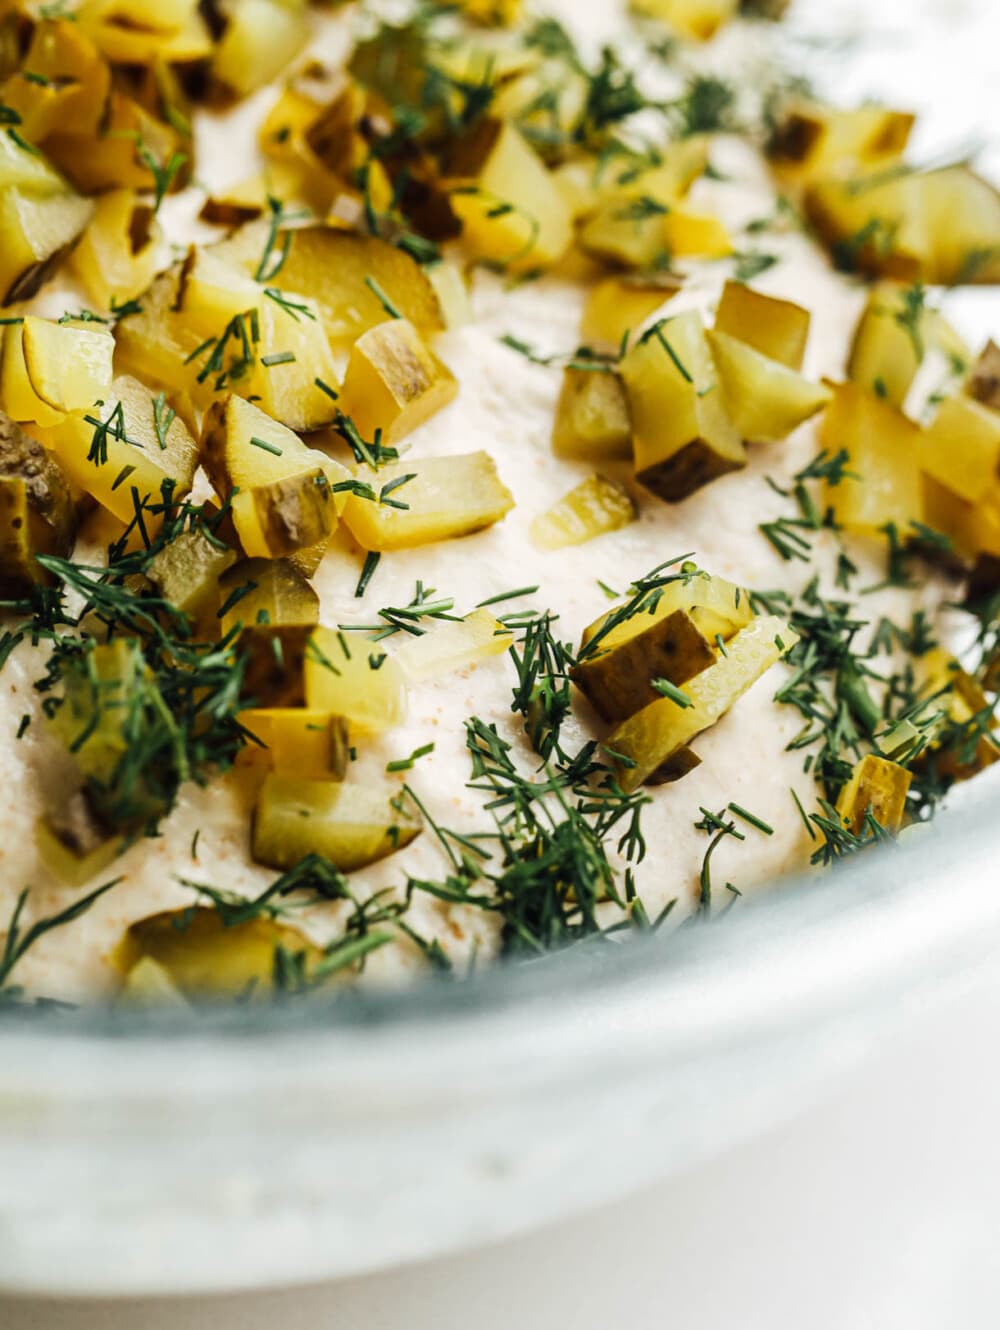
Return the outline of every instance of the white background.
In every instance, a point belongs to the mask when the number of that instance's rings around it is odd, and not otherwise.
[[[1000,1148],[1000,1083],[996,1055],[1000,991],[987,1000],[980,993],[928,1014],[916,1033],[839,1087],[836,1095],[779,1131],[624,1204],[492,1250],[319,1289],[235,1299],[82,1305],[0,1300],[0,1330],[361,1330],[562,1330],[659,1330],[668,1323],[682,1330],[890,1330],[995,1329],[1000,1305]],[[991,140],[1000,81],[1000,15],[996,0],[799,0],[797,28],[805,32],[865,30],[877,36],[852,49],[803,45],[802,56],[845,99],[872,94],[929,109],[917,139],[918,155],[963,146],[976,134],[985,140],[985,159],[995,170],[999,152]],[[1000,327],[994,293],[958,296],[955,316],[972,340]]]

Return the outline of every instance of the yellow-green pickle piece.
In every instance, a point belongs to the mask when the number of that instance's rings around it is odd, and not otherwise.
[[[894,833],[901,829],[904,821],[906,800],[912,778],[911,773],[899,764],[874,754],[868,754],[857,764],[850,779],[841,792],[837,802],[837,811],[848,830],[857,836],[863,832],[869,815],[885,830]]]
[[[582,544],[603,534],[620,529],[636,520],[637,508],[624,486],[596,473],[582,482],[550,508],[533,520],[530,530],[532,541],[541,549],[551,550]]]
[[[320,603],[318,595],[302,572],[288,559],[253,558],[240,560],[223,572],[219,579],[222,615],[221,624],[224,636],[237,627],[316,625],[319,620]]]
[[[347,873],[386,857],[410,843],[421,831],[420,821],[389,790],[348,782],[315,781],[272,775],[265,780],[256,804],[253,833],[253,857],[259,862],[275,869],[289,869],[310,853],[319,854]]]
[[[47,582],[50,578],[36,559],[36,554],[66,558],[72,552],[77,526],[76,510],[62,469],[42,445],[28,436],[7,416],[0,412],[0,594],[8,598],[24,595],[36,584]]]
[[[564,371],[561,391],[557,402],[552,439],[553,450],[558,456],[596,462],[629,457],[631,453],[631,425],[625,390],[618,374],[597,370],[570,369]]]
[[[220,579],[237,559],[233,551],[202,529],[183,532],[152,557],[146,574],[164,599],[188,616],[195,628],[205,636],[212,637],[219,635]]]

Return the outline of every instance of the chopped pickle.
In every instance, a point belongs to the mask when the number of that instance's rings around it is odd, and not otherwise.
[[[841,792],[836,807],[845,827],[856,836],[862,835],[870,815],[881,828],[893,833],[901,829],[904,821],[906,800],[912,778],[911,773],[902,766],[877,755],[869,754],[857,763],[850,779]]]
[[[795,371],[757,351],[751,346],[716,330],[707,332],[728,413],[746,442],[776,442],[785,438],[800,425],[820,411],[830,400],[830,391],[826,386],[812,383]]]
[[[468,286],[461,270],[457,264],[444,260],[426,265],[424,270],[438,299],[444,324],[447,329],[453,329],[470,323],[473,318]]]
[[[637,506],[623,486],[596,473],[583,481],[545,512],[532,521],[530,531],[532,542],[540,548],[550,550],[581,544],[608,532],[617,530],[636,520]]]
[[[215,491],[223,501],[235,490],[232,500],[233,521],[245,553],[251,557],[277,557],[307,550],[319,544],[336,529],[342,497],[333,487],[350,478],[346,469],[322,452],[305,446],[299,436],[241,397],[232,395],[214,403],[206,414],[202,431],[202,462]]]
[[[73,124],[80,133],[97,133],[110,86],[110,70],[92,43],[81,31],[77,23],[68,18],[36,21],[22,68],[7,79],[0,93],[3,102],[20,116],[22,135],[36,145],[62,125]]]
[[[610,371],[575,369],[564,369],[561,392],[557,401],[552,440],[553,450],[558,456],[596,462],[631,457],[632,435],[627,398],[620,376]]]
[[[414,326],[403,318],[391,318],[362,334],[352,347],[340,397],[341,410],[352,418],[363,436],[371,439],[379,429],[384,440],[393,444],[410,433],[456,397],[459,385],[453,374],[427,346]]]
[[[720,654],[713,665],[694,676],[678,690],[688,699],[685,706],[668,695],[650,704],[623,722],[607,739],[605,748],[616,756],[619,781],[625,791],[635,790],[701,733],[721,719],[737,700],[798,641],[796,633],[784,622],[775,616],[761,616],[739,631],[727,644],[725,654]]]
[[[137,380],[124,376],[115,379],[103,406],[98,411],[69,413],[57,425],[37,431],[43,442],[55,453],[72,481],[125,523],[134,518],[136,498],[160,504],[164,481],[173,481],[175,498],[189,492],[198,463],[198,448],[178,416],[171,416],[164,403]],[[147,525],[156,525],[153,516],[146,516]]]
[[[500,521],[514,505],[514,499],[500,478],[490,454],[483,452],[445,457],[422,457],[389,464],[378,471],[379,493],[393,502],[373,501],[356,494],[348,495],[342,520],[363,549],[382,551],[400,549],[471,535]]]
[[[617,352],[629,336],[634,333],[680,291],[681,282],[673,276],[652,274],[647,276],[636,274],[609,277],[597,283],[588,296],[581,322],[581,333],[586,342],[601,349]]]
[[[409,681],[423,681],[475,665],[482,661],[504,653],[510,648],[514,640],[512,632],[497,621],[487,609],[481,607],[457,621],[441,621],[432,624],[418,636],[407,635],[393,653]]]
[[[126,992],[137,967],[152,960],[166,975],[170,985],[189,1001],[247,998],[255,992],[269,993],[275,984],[276,954],[279,948],[293,955],[301,954],[312,964],[319,960],[323,953],[297,929],[271,918],[255,918],[227,925],[219,911],[211,907],[190,907],[180,910],[163,912],[135,922],[128,929],[114,957],[117,969],[123,974]]]
[[[422,828],[411,813],[401,810],[390,791],[349,782],[315,781],[272,775],[265,780],[256,805],[253,829],[252,853],[255,860],[276,869],[289,869],[310,853],[319,854],[344,872],[350,872],[382,859],[413,841]]]
[[[8,417],[0,414],[0,597],[12,598],[27,594],[35,584],[48,582],[49,576],[34,557],[39,554],[66,558],[71,554],[76,531],[76,511],[62,468],[40,443],[30,438]]]
[[[147,569],[147,575],[164,599],[187,616],[202,636],[213,637],[219,634],[220,578],[235,562],[236,556],[229,548],[209,535],[203,528],[182,532],[154,555]]]
[[[0,189],[0,236],[4,240],[0,252],[0,303],[7,304],[28,299],[36,293],[87,226],[93,212],[94,203],[77,195],[64,185],[62,192],[35,193],[15,186]]]
[[[117,189],[96,198],[94,215],[70,258],[70,266],[95,304],[104,311],[122,305],[139,296],[148,288],[156,272],[160,230],[150,206],[139,202],[133,190]]]
[[[848,366],[848,377],[862,387],[877,394],[892,405],[902,409],[927,350],[938,349],[955,358],[966,359],[967,351],[957,333],[947,324],[938,311],[925,306],[922,289],[883,281],[873,288],[854,336]]]
[[[699,41],[707,41],[738,12],[739,0],[631,0],[631,7],[639,14],[665,21],[682,36]]]
[[[984,405],[996,411],[1000,411],[1000,346],[990,341],[974,367],[968,382],[967,390],[970,396]]]
[[[1000,281],[1000,193],[964,165],[934,171],[884,175],[845,182],[834,180],[817,181],[808,188],[805,198],[805,214],[843,266],[876,276],[943,285],[988,284]]]
[[[111,388],[114,339],[110,331],[82,325],[55,322],[27,315],[22,326],[22,347],[27,375],[34,393],[51,408],[61,413],[88,409],[106,398]]]
[[[85,30],[102,53],[115,64],[138,65],[166,62],[189,63],[204,59],[211,54],[212,40],[208,26],[200,14],[192,10],[183,25],[172,30],[150,29],[145,23],[138,27],[127,15],[102,15],[100,6],[84,6],[80,12]]]
[[[288,559],[253,558],[242,560],[222,573],[219,579],[219,590],[222,601],[222,631],[225,636],[238,627],[263,625],[286,626],[316,625],[319,620],[320,601],[317,594],[301,571]]]
[[[348,723],[344,718],[300,707],[245,710],[240,716],[240,721],[257,742],[250,742],[241,755],[254,763],[260,761],[276,773],[311,780],[342,780],[346,774],[349,757]]]
[[[919,456],[922,469],[939,483],[970,503],[978,503],[995,490],[1000,473],[1000,414],[964,395],[945,398],[921,439]]]
[[[512,123],[486,119],[461,145],[448,167],[452,177],[451,206],[463,224],[462,239],[465,250],[474,258],[499,263],[512,272],[549,266],[562,258],[572,243],[572,227],[569,211],[557,186],[536,152]]]
[[[249,708],[264,709],[303,707],[306,703],[305,670],[312,628],[308,625],[273,625],[261,624],[242,629],[239,639],[239,651],[245,662],[241,693]]]
[[[927,653],[919,662],[924,693],[930,697],[932,706],[944,711],[951,724],[969,727],[969,736],[955,747],[942,748],[932,743],[927,759],[933,762],[940,774],[954,781],[967,780],[1000,761],[1000,745],[992,732],[998,728],[994,710],[978,680],[967,673],[956,659],[943,648],[936,648]]]
[[[695,214],[682,209],[672,208],[663,219],[663,235],[666,252],[675,258],[697,258],[709,260],[722,259],[734,253],[733,237],[719,217]]]
[[[132,97],[113,89],[102,112],[102,125],[99,134],[77,132],[74,128],[60,128],[46,138],[45,151],[81,193],[91,194],[117,188],[154,191],[156,181],[147,157],[136,149],[141,142],[155,163],[169,163],[174,153],[181,150],[184,139],[178,129],[161,121]],[[178,187],[185,182],[183,168],[174,177],[173,186]]]
[[[745,447],[737,429],[727,413],[707,338],[699,314],[690,312],[654,325],[625,356],[620,367],[629,400],[637,480],[670,503],[682,500],[713,479],[746,465]]]
[[[44,427],[60,423],[63,418],[63,413],[53,408],[39,398],[33,387],[27,371],[23,348],[23,324],[18,322],[2,327],[2,363],[0,367],[0,401],[4,411],[16,421],[35,423]]]
[[[53,876],[66,885],[80,887],[108,868],[121,853],[123,848],[122,837],[108,831],[98,819],[84,790],[77,790],[35,824],[35,838],[40,857]]]
[[[754,618],[749,592],[731,582],[698,570],[693,570],[658,588],[641,602],[633,613],[623,615],[622,607],[607,612],[584,630],[577,660],[582,663],[599,652],[609,652],[645,631],[651,624],[667,618],[679,610],[688,612],[705,637],[714,642],[720,637],[724,643]]]
[[[316,302],[327,338],[335,345],[353,344],[360,334],[385,320],[386,310],[375,290],[379,291],[423,334],[443,330],[444,324],[440,303],[426,272],[404,251],[376,237],[355,235],[336,227],[312,226],[290,231],[288,252],[276,273],[262,272],[265,284],[286,292],[306,292]],[[212,248],[213,252],[253,274],[261,270],[262,260],[269,255],[271,272],[283,250],[275,254],[268,244],[269,224],[262,220],[243,227],[233,237]]]
[[[788,182],[803,183],[817,179],[855,174],[859,171],[887,168],[902,159],[916,116],[872,104],[846,110],[808,101],[795,101],[789,106],[775,129],[768,153],[780,176]]]
[[[331,628],[317,627],[310,634],[304,660],[304,697],[307,708],[345,717],[353,729],[365,734],[377,734],[404,722],[408,706],[405,675],[398,661],[379,644],[357,639],[351,641],[345,633]]]
[[[459,0],[458,8],[464,16],[474,21],[490,26],[510,27],[522,16],[525,0]]]
[[[765,295],[742,283],[730,281],[725,285],[716,315],[715,331],[736,339],[752,347],[761,354],[797,372],[802,368],[810,328],[811,316],[808,310],[794,303]]]
[[[212,57],[213,78],[227,93],[240,98],[248,96],[274,79],[299,52],[309,39],[309,28],[304,5],[291,0],[240,0],[239,4],[228,8],[225,29]]]
[[[143,957],[134,965],[125,978],[119,994],[119,1001],[133,1007],[146,1007],[166,1009],[171,1007],[187,1009],[189,1004],[171,978],[168,970],[148,957]]]
[[[839,523],[848,529],[876,533],[891,523],[904,535],[915,521],[923,521],[923,496],[919,472],[920,429],[905,416],[873,394],[852,383],[833,386],[833,396],[820,427],[820,444],[832,458],[843,449],[848,455],[845,474],[837,484],[826,484],[825,498]]]
[[[573,671],[573,680],[604,720],[611,722],[623,721],[663,695],[654,687],[653,680],[665,679],[674,684],[681,685],[715,663],[717,653],[688,610],[676,609],[664,617],[639,616],[642,625],[636,633],[580,661]]]

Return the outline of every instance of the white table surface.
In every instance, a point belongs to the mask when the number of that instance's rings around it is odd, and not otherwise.
[[[665,1325],[694,1330],[995,1330],[1000,1299],[1000,1256],[996,1241],[1000,1204],[1000,1074],[995,1053],[1000,996],[984,1001],[980,993],[927,1015],[917,1033],[841,1086],[837,1094],[783,1129],[630,1201],[502,1247],[328,1287],[243,1298],[84,1305],[0,1300],[1,1330],[392,1330],[562,1330],[662,1330]]]

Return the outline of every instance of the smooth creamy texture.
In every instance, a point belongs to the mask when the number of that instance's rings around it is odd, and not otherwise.
[[[547,351],[569,351],[578,344],[583,290],[551,277],[511,289],[485,273],[475,279],[475,323],[442,336],[436,348],[460,381],[459,399],[406,441],[414,456],[489,450],[518,504],[502,524],[462,541],[384,555],[363,601],[353,598],[361,559],[332,554],[316,575],[326,623],[371,622],[379,606],[407,604],[417,579],[454,599],[459,612],[512,587],[539,582],[540,592],[499,611],[527,606],[558,611],[560,635],[576,646],[582,628],[610,605],[597,578],[620,590],[666,558],[689,553],[707,570],[751,587],[798,589],[816,568],[783,563],[758,530],[758,523],[791,511],[764,479],[785,480],[816,456],[815,428],[806,426],[784,444],[753,448],[749,467],[706,487],[680,505],[667,505],[633,485],[641,516],[633,526],[565,551],[539,553],[529,542],[529,523],[593,469],[555,458],[548,443],[561,371],[534,365],[496,340],[508,331]],[[795,786],[807,808],[815,806],[816,786],[802,771],[803,754],[785,749],[803,723],[798,711],[772,703],[786,668],[778,665],[695,746],[703,764],[679,783],[654,789],[643,823],[649,851],[636,877],[650,916],[676,896],[678,920],[694,907],[707,836],[693,827],[702,806],[718,811],[734,800],[776,828],[770,839],[747,826],[745,842],[723,841],[713,858],[713,875],[719,907],[729,903],[726,881],[746,892],[804,863],[811,847],[789,792]],[[239,892],[259,891],[276,874],[248,862],[249,803],[234,778],[184,790],[159,839],[139,842],[99,880],[122,874],[126,880],[79,922],[44,939],[19,968],[16,979],[32,990],[67,999],[113,990],[117,981],[107,957],[129,923],[152,912],[191,904],[194,894],[175,880],[180,876]],[[460,829],[485,825],[479,795],[466,789],[469,767],[463,720],[477,714],[515,743],[527,771],[537,764],[509,707],[514,678],[512,663],[505,656],[412,689],[409,722],[378,741],[364,741],[352,775],[397,786],[409,779],[437,821]],[[30,884],[32,918],[63,908],[73,896],[45,872],[34,847],[34,824],[55,791],[69,785],[66,758],[44,732],[32,685],[42,672],[44,653],[21,647],[0,675],[0,771],[6,796],[0,816],[0,922],[9,917],[17,891]],[[754,282],[761,290],[807,304],[814,317],[805,371],[812,377],[842,377],[849,337],[863,302],[863,289],[833,274],[825,260],[799,233],[746,237],[738,245],[781,254],[781,262]],[[773,194],[764,165],[751,147],[735,139],[718,139],[711,160],[724,179],[697,183],[691,205],[720,213],[734,231],[773,211]],[[267,91],[219,121],[201,118],[197,177],[217,190],[249,173],[260,116],[274,94]],[[408,918],[417,931],[439,937],[454,961],[476,951],[480,962],[496,951],[496,922],[472,909],[449,908],[418,893]],[[359,892],[445,873],[445,862],[429,830],[407,849],[351,878]],[[713,308],[731,265],[714,263],[698,269],[669,311]],[[202,200],[195,194],[168,202],[164,215],[173,242],[208,238],[217,233],[193,220]],[[424,966],[415,949],[388,947],[369,960],[368,978],[393,981]],[[760,62],[759,37],[736,27],[708,56],[726,66]],[[910,595],[889,592],[863,601],[869,616],[910,617]],[[885,550],[850,549],[861,570],[857,587],[882,579]],[[581,38],[590,48],[615,30],[610,4],[588,17]],[[599,732],[580,698],[564,739],[569,748]],[[385,764],[433,740],[436,750],[403,776],[386,777]],[[341,906],[301,918],[320,940],[336,932]],[[327,22],[318,44],[326,56],[345,50],[345,21]],[[46,291],[38,305],[47,314],[75,306],[69,291]],[[830,569],[836,546],[820,536],[815,566]],[[945,584],[928,586],[921,600],[932,609],[949,593]],[[13,738],[25,711],[34,719],[20,743]],[[566,21],[579,33],[581,5]]]

